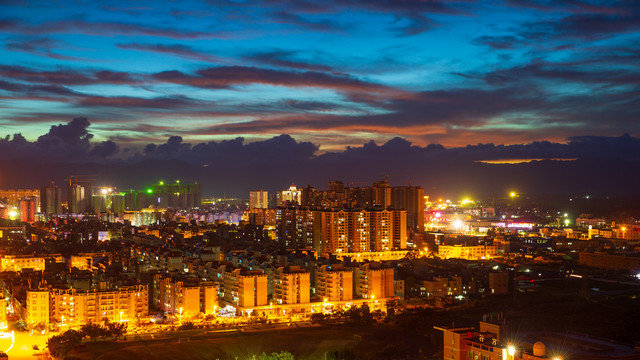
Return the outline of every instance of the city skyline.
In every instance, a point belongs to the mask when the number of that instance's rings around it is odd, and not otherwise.
[[[29,141],[34,141],[51,127],[81,116],[90,119],[94,141],[103,145],[93,154],[121,158],[152,143],[160,145],[171,136],[180,136],[184,143],[196,144],[243,138],[245,143],[263,142],[286,133],[319,154],[344,151],[347,146],[358,147],[372,140],[381,145],[398,136],[420,147],[438,143],[450,149],[478,143],[521,144],[535,141],[570,142],[573,136],[638,136],[638,37],[640,10],[636,3],[625,1],[527,1],[507,0],[486,2],[448,1],[331,1],[322,3],[265,1],[252,3],[191,1],[161,4],[123,2],[101,7],[70,1],[55,3],[30,1],[1,4],[0,34],[4,56],[0,65],[1,135],[20,133]]]

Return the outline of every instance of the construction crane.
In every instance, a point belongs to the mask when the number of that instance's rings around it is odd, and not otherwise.
[[[98,175],[71,175],[69,179],[64,179],[69,182],[69,186],[76,185],[83,185],[83,186],[92,188],[93,187],[93,183],[96,179]]]

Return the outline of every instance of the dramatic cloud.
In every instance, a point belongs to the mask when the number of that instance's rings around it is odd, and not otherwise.
[[[312,71],[301,72],[273,70],[253,67],[233,66],[225,66],[221,67],[215,67],[199,70],[193,75],[175,71],[168,71],[154,74],[155,80],[166,82],[197,87],[218,89],[251,84],[262,84],[291,87],[313,87],[333,89],[337,91],[372,92],[399,92],[401,91],[386,86],[362,81],[352,77],[332,75],[324,73]]]
[[[7,78],[31,83],[57,85],[81,85],[104,84],[134,84],[138,82],[132,75],[122,72],[116,72],[108,70],[89,71],[65,69],[46,71],[41,71],[31,68],[21,66],[5,65],[0,65],[0,76]]]
[[[67,56],[54,52],[54,49],[58,49],[63,47],[64,45],[50,38],[38,37],[36,38],[27,38],[13,39],[6,43],[5,48],[10,51],[15,51],[24,52],[39,56],[45,56],[53,59],[62,60],[79,60],[79,58]]]
[[[383,145],[396,136],[424,149],[432,143],[458,149],[471,143],[520,144],[546,140],[556,145],[575,135],[616,137],[624,133],[640,137],[640,67],[640,6],[634,1],[515,0],[485,1],[404,0],[400,1],[372,0],[285,1],[281,0],[211,2],[198,0],[162,6],[146,0],[137,1],[134,5],[97,7],[85,2],[29,0],[15,3],[0,3],[0,47],[6,51],[0,65],[0,125],[5,133],[21,133],[26,154],[33,154],[38,138],[52,126],[82,115],[92,120],[94,138],[80,159],[123,159],[121,149],[128,148],[127,158],[139,157],[143,162],[184,161],[186,152],[196,161],[188,166],[210,166],[194,148],[209,149],[204,144],[243,141],[239,149],[286,133],[318,150],[313,159],[326,152],[337,152],[372,141]],[[68,156],[62,147],[44,156]],[[161,147],[171,135],[179,137]],[[177,142],[179,149],[168,152]]]
[[[32,142],[27,141],[21,134],[15,134],[12,139],[8,135],[4,139],[0,139],[0,151],[6,159],[37,161],[49,161],[54,159],[62,161],[67,161],[74,162],[87,160],[93,147],[90,140],[94,136],[87,131],[91,123],[84,117],[78,117],[66,124],[55,125],[50,128],[49,132],[39,137],[36,141]],[[114,154],[117,147],[110,153]]]
[[[320,64],[313,64],[296,61],[289,59],[296,55],[296,52],[292,51],[287,51],[279,50],[281,51],[276,51],[261,53],[257,53],[247,56],[248,59],[262,63],[267,65],[271,65],[284,68],[293,69],[327,72],[332,71],[332,68],[328,66]]]
[[[204,52],[196,50],[188,46],[180,44],[146,44],[131,43],[127,44],[116,44],[121,49],[145,51],[173,55],[180,57],[193,60],[216,63],[228,62],[228,60],[208,54]]]
[[[217,36],[211,33],[183,30],[179,30],[172,28],[160,28],[155,26],[116,22],[91,22],[80,20],[64,20],[60,21],[45,22],[37,25],[32,25],[16,22],[18,21],[5,21],[0,24],[0,31],[12,31],[30,35],[69,34],[82,34],[98,36],[130,35],[157,37],[162,37],[180,39],[212,38]]]

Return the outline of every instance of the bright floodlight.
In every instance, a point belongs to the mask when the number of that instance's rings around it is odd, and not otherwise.
[[[107,194],[107,189],[102,189],[101,192],[103,194]]]
[[[458,229],[462,228],[463,224],[464,223],[460,220],[454,220],[452,224],[454,228]]]
[[[515,349],[514,347],[510,345],[507,349],[508,353],[510,356],[514,356],[515,354]]]
[[[515,196],[516,198],[517,193],[515,192],[511,192],[510,195],[510,197],[514,198]]]

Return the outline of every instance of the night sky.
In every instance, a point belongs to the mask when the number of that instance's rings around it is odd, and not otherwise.
[[[119,186],[136,186],[156,179],[185,177],[200,181],[209,194],[244,194],[254,188],[286,188],[292,181],[324,188],[326,180],[372,181],[388,174],[391,182],[423,184],[428,192],[456,193],[503,192],[512,187],[532,192],[566,191],[638,193],[640,141],[640,1],[513,0],[497,1],[272,1],[148,2],[65,2],[10,1],[0,3],[0,166],[0,187],[36,186],[74,174],[91,173]],[[540,159],[532,163],[493,165],[478,161],[506,159]],[[613,180],[602,175],[617,173]]]

